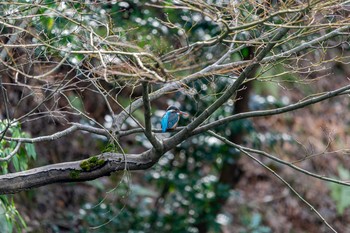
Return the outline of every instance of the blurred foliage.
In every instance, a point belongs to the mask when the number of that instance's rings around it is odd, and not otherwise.
[[[334,201],[336,205],[337,213],[342,216],[345,210],[345,209],[349,207],[350,205],[350,197],[349,199],[350,193],[350,187],[345,186],[334,183],[328,183],[328,187],[330,188],[331,192],[331,196]],[[350,180],[350,174],[349,170],[340,165],[339,167],[338,165],[338,171],[339,177],[334,178],[336,179],[343,180]]]
[[[243,214],[242,218],[242,222],[244,226],[245,229],[244,230],[240,230],[240,233],[248,233],[246,232],[253,233],[270,233],[272,232],[270,228],[266,226],[264,226],[262,220],[263,220],[261,214],[255,212],[251,214]]]
[[[25,222],[17,210],[15,204],[11,195],[0,195],[0,231],[5,233],[9,232],[13,232],[15,228],[19,232],[27,226]],[[23,147],[22,145],[15,155],[7,161],[0,162],[0,168],[1,166],[0,174],[7,174],[12,168],[16,171],[22,171],[27,169],[28,165],[29,159],[36,159],[37,156],[34,145],[29,143],[25,143]],[[30,135],[22,131],[20,124],[16,123],[12,123],[6,120],[2,120],[0,123],[0,129],[1,135],[5,135],[9,136],[13,138],[21,138],[25,137],[29,139]],[[0,157],[4,157],[8,156],[12,152],[13,152],[17,144],[17,143],[13,141],[10,142],[1,138],[0,145]]]
[[[110,204],[106,201],[97,207],[91,208],[92,204],[86,204],[82,206],[82,214],[77,218],[82,218],[89,226],[98,226],[104,223],[110,221],[107,225],[97,227],[97,232],[105,232],[108,228],[120,232],[198,232],[198,226],[205,221],[210,228],[210,232],[221,232],[221,225],[229,224],[231,220],[221,221],[227,219],[221,211],[220,201],[232,195],[232,190],[218,180],[223,164],[237,162],[240,156],[240,152],[209,135],[200,135],[191,138],[180,145],[173,151],[166,153],[152,169],[145,173],[144,180],[149,184],[146,188],[135,185],[119,185],[114,194],[118,200]],[[233,81],[225,77],[218,77],[215,82],[201,80],[192,87],[208,98],[202,99],[177,93],[175,97],[178,101],[167,103],[177,105],[184,111],[189,112],[191,116],[195,116],[208,106],[217,96],[213,95],[224,88],[226,84]],[[271,147],[286,140],[290,140],[289,136],[276,133],[258,134],[250,120],[240,120],[217,128],[216,132],[228,136],[245,132],[251,143]],[[262,216],[258,213],[246,210],[242,212],[239,222],[245,230],[240,232],[268,233],[272,231],[264,225]],[[227,103],[214,114],[214,120],[231,115],[234,110],[233,101]],[[260,96],[259,101],[263,100],[267,108],[272,107],[276,104],[282,104],[275,101],[271,101],[269,96],[265,97]],[[143,146],[147,148],[151,146],[144,136],[139,135],[136,139]],[[158,126],[162,114],[157,112],[152,119],[154,125]],[[181,119],[180,125],[186,125],[191,121],[191,117],[187,119]],[[257,98],[250,98],[250,105],[255,106]],[[85,233],[89,228],[83,228]],[[155,187],[156,192],[150,187]]]
[[[94,232],[104,232],[109,231],[141,233],[150,232],[190,232],[198,232],[195,226],[196,219],[196,213],[195,209],[183,208],[184,204],[179,204],[180,200],[176,200],[176,198],[172,196],[172,202],[168,202],[164,207],[164,213],[155,212],[154,207],[154,199],[158,196],[154,191],[137,185],[124,184],[119,187],[114,194],[118,197],[118,202],[114,203],[101,202],[98,206],[91,203],[85,203],[79,211],[79,215],[71,216],[76,219],[82,220],[82,224],[78,228],[79,232],[86,233],[94,229]],[[242,226],[239,231],[243,233],[249,232],[252,233],[271,233],[271,228],[264,226],[261,214],[254,212],[245,207],[239,219],[239,221]],[[222,213],[215,218],[216,225],[212,226],[211,232],[221,232],[220,224],[228,224],[231,220],[229,216]],[[186,206],[196,207],[196,204],[187,203]],[[178,214],[179,211],[184,213]]]
[[[18,233],[23,231],[21,230],[26,228],[26,224],[24,220],[20,214],[16,209],[14,201],[12,197],[3,195],[0,195],[0,231],[3,233],[10,233],[15,231],[15,229]]]
[[[194,232],[198,232],[198,225],[206,221],[212,232],[221,232],[221,207],[218,203],[215,210],[212,204],[228,197],[231,191],[228,186],[220,183],[218,178],[223,165],[237,163],[240,156],[239,151],[222,143],[210,135],[200,135],[186,141],[160,159],[159,163],[147,172],[144,179],[151,187],[155,187],[157,192],[148,187],[121,183],[113,194],[118,198],[111,204],[105,201],[95,207],[90,203],[85,203],[77,214],[71,216],[76,220],[83,220],[78,232],[91,232],[90,226],[97,227],[96,232]],[[42,15],[33,19],[32,26],[41,33],[39,38],[33,38],[33,43],[43,40],[51,46],[37,47],[36,55],[48,60],[51,56],[65,56],[67,50],[91,49],[90,32],[76,25],[81,25],[93,31],[95,37],[108,35],[118,42],[132,42],[142,48],[162,54],[183,46],[183,41],[189,44],[201,40],[208,40],[220,34],[221,30],[219,26],[206,16],[183,9],[159,9],[146,6],[147,0],[119,1],[107,1],[102,4],[87,4],[77,1],[72,2],[45,0],[39,11]],[[173,97],[178,101],[168,102],[179,106],[181,110],[189,112],[191,116],[196,117],[219,97],[218,93],[222,92],[226,86],[236,79],[232,76],[216,76],[194,82],[182,93],[178,93]],[[257,134],[251,121],[245,119],[217,127],[216,132],[227,137],[238,134],[247,135],[254,146],[259,147],[263,145],[272,147],[277,143],[288,139],[288,135],[282,135],[275,133]],[[263,225],[263,219],[260,214],[253,212],[245,212],[240,222],[249,232],[266,233],[272,231]],[[288,101],[276,99],[276,94],[273,90],[273,96],[253,95],[248,106],[253,110],[284,106]],[[35,148],[30,144],[26,144],[10,161],[16,171],[27,169],[28,158],[36,159]],[[9,230],[20,221],[22,227],[24,223],[14,208],[13,201],[3,197],[2,202],[4,211],[11,214],[4,225]],[[199,63],[215,59],[226,45],[223,43],[217,46],[204,48],[197,53],[194,59]],[[234,112],[234,98],[214,113],[209,121],[214,121],[230,115]],[[92,59],[93,55],[71,54],[68,59],[72,64],[79,65],[88,59]],[[8,129],[12,137],[29,136],[22,133],[19,124]],[[81,99],[73,95],[68,97],[73,107],[81,110],[83,106]],[[253,22],[255,15],[249,13],[253,8],[248,3],[244,6],[246,22]],[[260,29],[252,30],[250,36],[243,33],[238,36],[236,40],[243,40],[248,36],[252,38],[259,37]],[[8,154],[16,144],[2,142],[3,154]],[[15,7],[17,12],[23,11],[21,5],[9,5],[2,12],[13,12]],[[150,147],[149,143],[143,135],[135,138],[141,146]],[[246,49],[231,55],[238,59],[250,56]],[[152,120],[154,125],[159,125],[161,114],[156,115]],[[127,106],[131,99],[120,97],[121,104]],[[1,164],[3,174],[8,172],[8,163]],[[179,126],[188,124],[191,119],[181,119]],[[143,120],[142,112],[138,111],[134,115],[138,119]],[[110,45],[101,43],[96,45],[103,49]],[[163,22],[171,22],[172,27],[167,27]],[[278,17],[273,17],[274,23],[278,23]],[[120,48],[126,50],[131,50],[134,48]],[[185,40],[178,38],[187,36]],[[271,68],[270,73],[276,74]],[[268,76],[269,72],[264,72]]]
[[[28,162],[30,158],[35,160],[37,156],[34,145],[30,143],[24,143],[24,146],[21,146],[17,153],[8,161],[4,161],[0,162],[1,174],[5,174],[9,172],[9,165],[12,165],[15,171],[22,171],[28,169]],[[22,131],[20,124],[16,123],[11,123],[6,120],[2,120],[4,121],[0,121],[0,132],[9,136],[13,138],[30,138],[30,135],[27,133]],[[2,139],[0,142],[1,143],[0,152],[0,157],[5,157],[9,155],[15,148],[18,143],[14,141],[10,141]]]
[[[59,1],[45,0],[39,9],[40,17],[33,17],[32,24],[39,33],[39,38],[33,38],[33,42],[45,42],[45,46],[41,46],[36,49],[36,55],[40,56],[44,59],[49,59],[48,55],[64,57],[69,50],[89,50],[93,49],[90,39],[99,37],[104,38],[108,37],[107,43],[99,43],[95,45],[102,49],[107,49],[114,41],[124,43],[131,43],[149,51],[156,51],[157,55],[166,53],[180,46],[182,40],[178,37],[191,34],[188,38],[188,43],[194,42],[200,39],[209,39],[220,33],[220,27],[209,18],[205,17],[199,13],[194,13],[187,10],[169,9],[160,9],[144,5],[149,2],[144,0],[122,1],[109,1],[98,3]],[[0,10],[4,15],[27,11],[26,4],[9,5],[2,5]],[[85,60],[90,60],[95,55],[71,54],[68,59],[71,63],[76,65],[81,64]],[[204,55],[210,59],[215,50],[207,49]],[[135,51],[134,47],[122,47],[118,49],[126,51]],[[125,59],[118,55],[115,56],[121,59]],[[174,24],[170,28],[169,24]]]

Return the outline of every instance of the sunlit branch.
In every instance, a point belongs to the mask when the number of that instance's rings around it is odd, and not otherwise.
[[[40,46],[44,46],[45,45],[40,43],[24,44],[5,44],[0,42],[0,49],[1,47],[6,48],[33,48],[31,47],[35,48]]]

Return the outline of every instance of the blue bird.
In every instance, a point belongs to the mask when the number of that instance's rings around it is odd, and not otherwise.
[[[170,129],[175,129],[177,125],[181,115],[186,116],[188,116],[188,113],[180,111],[177,107],[173,106],[169,106],[166,111],[166,112],[163,116],[161,122],[162,132],[165,132]]]

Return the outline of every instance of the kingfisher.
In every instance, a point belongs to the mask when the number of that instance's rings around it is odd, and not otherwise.
[[[163,116],[161,122],[162,132],[165,132],[170,129],[172,130],[176,128],[181,115],[186,116],[190,115],[189,114],[185,112],[180,111],[176,106],[169,106],[166,111],[166,112]]]

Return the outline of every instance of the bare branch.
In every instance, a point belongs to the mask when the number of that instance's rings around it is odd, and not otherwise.
[[[149,86],[148,82],[144,81],[142,82],[143,92],[143,100],[145,113],[144,114],[145,126],[145,130],[144,132],[146,136],[156,150],[161,152],[163,150],[163,146],[162,144],[152,132],[151,117],[151,110],[150,103],[148,95],[149,90]]]
[[[125,160],[123,154],[107,153],[100,154],[85,160],[75,161],[73,162],[59,163],[19,172],[2,175],[0,175],[0,195],[14,193],[49,184],[69,182],[78,182],[92,180],[104,176],[108,176],[112,173],[118,171],[123,171],[125,168],[129,170],[143,170],[152,166],[156,161],[151,160],[150,157],[153,151],[149,150],[139,155],[131,154],[127,155]]]
[[[192,133],[192,131],[202,123],[233,95],[236,94],[235,93],[244,81],[249,75],[249,74],[259,66],[259,62],[267,55],[277,42],[280,39],[287,33],[289,29],[285,28],[281,28],[271,39],[272,42],[268,43],[265,48],[263,48],[261,52],[254,58],[254,62],[244,69],[243,71],[233,84],[232,84],[227,88],[222,96],[221,96],[210,106],[191,123],[185,127],[185,129],[176,134],[164,142],[165,149],[168,150],[174,147],[185,139],[188,135]]]
[[[16,34],[12,34],[10,38],[7,42],[6,45],[9,46],[13,45],[17,40],[21,33],[14,33]],[[17,28],[21,30],[25,29],[30,22],[31,20],[27,18],[28,19],[23,19],[21,23]],[[9,51],[8,51],[7,47],[4,47],[0,53],[0,60],[4,61],[5,60],[7,56]],[[36,13],[39,9],[39,7],[37,6],[32,8],[29,14],[36,14]],[[0,23],[2,23],[1,21]]]
[[[195,129],[192,133],[192,135],[199,134],[208,130],[219,126],[226,123],[236,120],[250,118],[255,117],[275,115],[296,110],[325,100],[339,95],[347,94],[350,89],[350,85],[348,85],[338,89],[322,94],[313,97],[299,102],[298,103],[290,104],[287,106],[279,108],[268,110],[263,110],[248,112],[241,113],[220,119],[214,122],[206,124]]]
[[[249,150],[246,150],[245,148],[231,142],[225,138],[213,132],[210,132],[210,134],[222,141],[226,144],[232,146],[236,148],[244,154],[246,155],[253,160],[266,169],[284,183],[292,192],[314,212],[315,212],[325,225],[334,232],[337,232],[314,207],[297,192],[290,184],[273,170],[267,166],[262,162],[249,153]]]
[[[226,144],[236,148],[240,150],[244,150],[244,151],[256,154],[261,155],[274,161],[289,167],[299,172],[312,177],[325,181],[338,184],[340,185],[349,186],[350,188],[350,182],[348,181],[343,181],[336,179],[330,178],[323,175],[319,175],[317,174],[301,168],[297,166],[290,162],[285,161],[264,151],[253,149],[239,145],[230,141],[214,132],[210,130],[209,129],[208,133],[224,142]]]
[[[164,79],[157,74],[156,72],[149,69],[144,66],[141,60],[137,54],[134,55],[134,56],[136,60],[138,65],[144,70],[148,73],[152,74],[155,77],[160,81],[163,82],[166,80]]]
[[[70,127],[66,129],[59,132],[57,132],[51,135],[37,137],[35,138],[20,138],[4,137],[5,140],[12,141],[27,143],[34,143],[48,141],[53,141],[65,136],[66,136],[78,130],[84,131],[104,136],[108,139],[110,137],[109,132],[104,129],[96,128],[91,126],[79,124],[80,123],[72,123],[74,124]]]
[[[60,62],[58,62],[56,66],[47,72],[43,74],[39,75],[29,75],[16,68],[12,66],[7,64],[4,60],[0,59],[0,63],[1,63],[8,68],[28,78],[31,78],[41,80],[44,78],[45,78],[57,70],[62,66],[69,56],[71,54],[67,53],[63,59],[62,58]]]
[[[289,112],[309,106],[314,104],[337,96],[349,94],[350,89],[350,85],[347,85],[338,89],[324,93],[325,94],[319,94],[319,96],[314,96],[298,102],[284,107],[274,109],[270,109],[254,111],[241,113],[237,114],[214,121],[210,123],[204,124],[196,128],[189,136],[194,136],[215,128],[221,125],[229,123],[236,120],[258,117],[276,115],[284,113]],[[142,128],[136,128],[134,129],[118,131],[118,135],[121,137],[126,136],[132,134],[145,132]],[[178,132],[186,128],[184,127],[177,127],[173,132]],[[157,133],[162,133],[161,129],[153,129],[152,132]]]
[[[0,157],[0,161],[7,161],[11,159],[18,151],[21,145],[21,142],[18,142],[16,146],[12,152],[8,155],[5,157]]]

